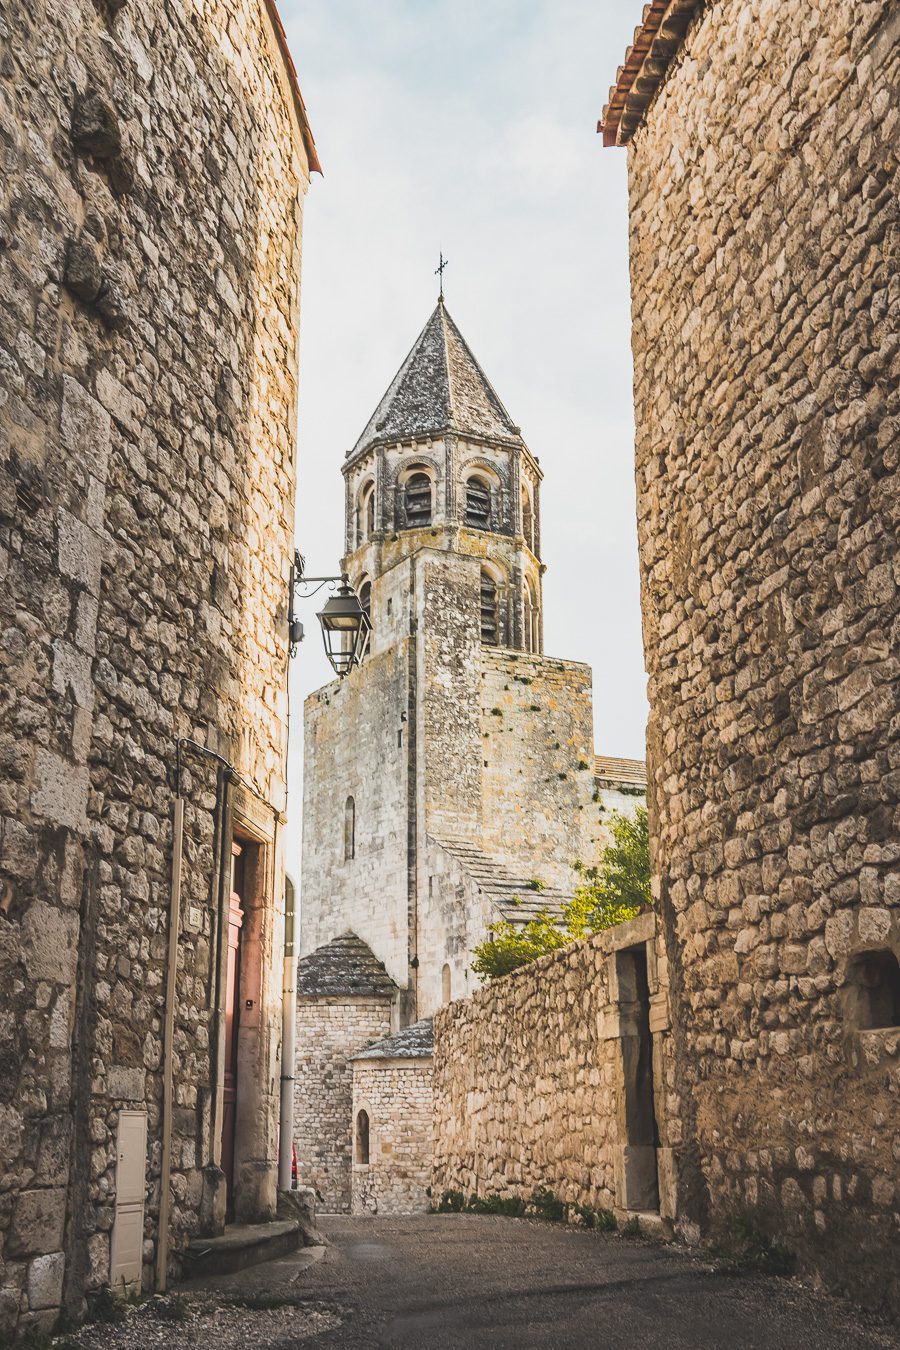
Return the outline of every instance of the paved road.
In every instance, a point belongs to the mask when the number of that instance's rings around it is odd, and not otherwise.
[[[531,1220],[459,1215],[429,1215],[403,1219],[330,1217],[320,1222],[330,1244],[312,1265],[310,1253],[255,1269],[229,1280],[246,1282],[248,1290],[292,1293],[319,1306],[329,1306],[341,1319],[338,1327],[291,1342],[298,1347],[384,1348],[391,1350],[529,1350],[533,1347],[601,1347],[605,1350],[761,1350],[858,1350],[862,1347],[898,1347],[900,1337],[878,1320],[789,1280],[716,1274],[708,1259],[683,1250]]]

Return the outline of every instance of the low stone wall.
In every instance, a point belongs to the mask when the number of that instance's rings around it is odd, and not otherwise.
[[[429,1188],[431,1181],[432,1119],[432,1060],[429,1056],[416,1059],[356,1059],[353,1064],[353,1103],[354,1159],[352,1171],[352,1213],[359,1214],[399,1215],[426,1211],[429,1206]],[[362,1161],[359,1119],[360,1111],[365,1111],[368,1121],[368,1162]]]
[[[445,1191],[530,1197],[536,1188],[548,1188],[567,1204],[629,1213],[658,1211],[663,1218],[675,1219],[677,1210],[671,1154],[680,1142],[679,1102],[673,1088],[665,958],[653,914],[647,914],[538,961],[440,1010],[435,1017],[433,1194],[438,1199]]]

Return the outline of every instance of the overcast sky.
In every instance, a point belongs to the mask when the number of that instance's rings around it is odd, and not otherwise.
[[[640,628],[634,497],[625,151],[602,149],[595,122],[643,7],[638,0],[284,0],[280,5],[324,171],[314,178],[306,200],[301,310],[300,447],[297,540],[312,575],[334,571],[342,551],[343,461],[434,306],[439,248],[449,260],[444,293],[450,311],[544,471],[542,492],[545,652],[592,665],[597,753],[643,757],[646,707]],[[293,668],[289,869],[298,875],[303,697],[329,678],[313,604],[307,601],[301,614],[308,634]]]

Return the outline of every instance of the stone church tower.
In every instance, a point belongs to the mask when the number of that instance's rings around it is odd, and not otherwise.
[[[611,806],[630,807],[644,792],[643,764],[594,759],[590,668],[542,654],[541,469],[441,300],[342,467],[346,483],[345,569],[372,618],[370,647],[362,666],[310,696],[305,710],[305,765],[296,1129],[302,1178],[318,1186],[327,1204],[346,1209],[349,1200],[350,1057],[377,1038],[431,1015],[442,1003],[469,993],[477,981],[469,969],[470,952],[498,917],[522,920],[569,897],[577,880],[576,861],[591,863],[605,838],[604,815]],[[324,1109],[339,1124],[336,1137],[322,1127]]]

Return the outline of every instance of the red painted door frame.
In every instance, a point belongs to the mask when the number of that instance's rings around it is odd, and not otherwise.
[[[232,884],[228,915],[228,942],[225,1011],[225,1059],[221,1162],[226,1179],[227,1192],[226,1221],[234,1221],[234,1164],[238,1066],[238,1036],[240,1020],[240,990],[241,938],[243,919],[244,852],[239,842],[235,839],[232,844]]]

